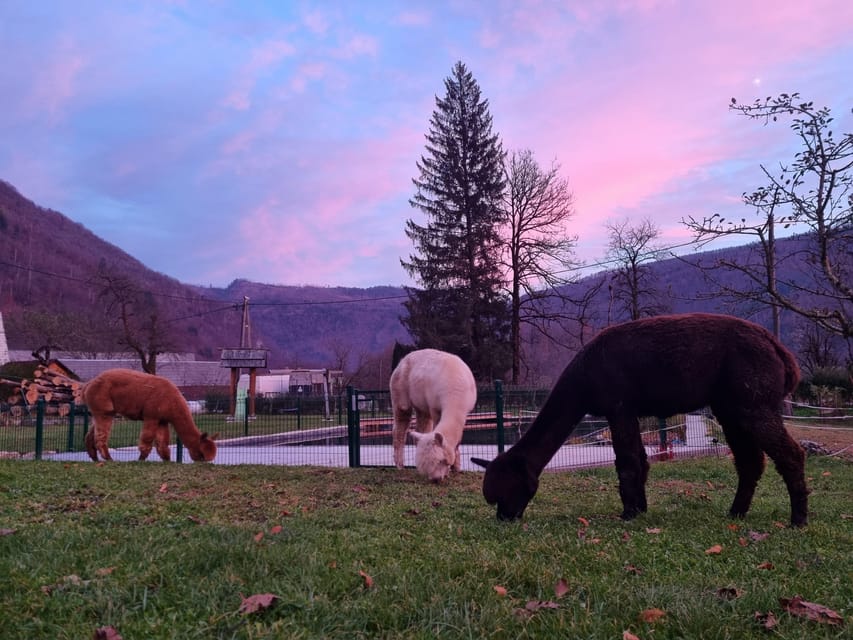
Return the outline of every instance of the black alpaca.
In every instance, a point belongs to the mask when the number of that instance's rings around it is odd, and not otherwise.
[[[764,327],[730,316],[707,314],[685,314],[642,319],[607,328],[586,345],[565,368],[531,427],[513,447],[490,462],[473,459],[486,468],[482,493],[489,504],[497,504],[497,517],[504,520],[519,519],[537,490],[540,473],[586,413],[605,417],[610,425],[624,519],[630,519],[647,510],[645,487],[649,466],[639,430],[639,416],[665,417],[709,406],[719,421],[733,455],[739,482],[729,514],[742,518],[749,509],[759,479],[764,470],[765,452],[774,462],[790,494],[792,526],[807,525],[807,489],[804,474],[804,452],[785,430],[781,414],[783,399],[798,385],[799,369],[793,356]]]

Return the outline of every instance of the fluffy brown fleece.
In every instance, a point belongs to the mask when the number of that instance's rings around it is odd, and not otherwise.
[[[82,392],[82,397],[93,417],[93,428],[86,434],[85,441],[88,454],[94,460],[98,460],[98,454],[105,460],[112,460],[107,445],[115,416],[120,415],[133,420],[143,420],[143,426],[139,441],[139,460],[146,460],[155,441],[158,454],[163,461],[170,461],[169,436],[169,423],[173,426],[178,436],[194,461],[212,461],[216,454],[215,437],[199,431],[193,420],[187,403],[176,386],[166,378],[126,369],[112,369],[103,372],[86,384]]]
[[[737,518],[746,515],[765,464],[765,453],[770,456],[787,487],[790,498],[792,526],[807,524],[807,489],[804,474],[804,452],[785,430],[781,413],[783,399],[798,385],[799,371],[795,358],[765,328],[735,317],[710,314],[684,314],[643,319],[607,328],[586,345],[565,368],[534,422],[517,444],[490,462],[474,460],[487,467],[482,489],[488,504],[497,504],[497,516],[502,519],[519,518],[536,492],[540,473],[586,413],[605,417],[610,424],[624,520],[647,510],[645,487],[649,466],[639,430],[638,416],[666,417],[709,406],[722,426],[740,480],[729,513]]]

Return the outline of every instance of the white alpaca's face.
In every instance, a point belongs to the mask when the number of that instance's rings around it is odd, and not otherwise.
[[[449,474],[455,458],[455,451],[448,451],[446,447],[436,441],[433,433],[422,435],[418,442],[415,454],[415,465],[419,473],[423,475],[433,482],[442,482]]]

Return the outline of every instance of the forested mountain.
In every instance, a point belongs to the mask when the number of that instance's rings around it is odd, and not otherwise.
[[[37,206],[0,180],[0,304],[11,349],[32,349],[44,341],[38,318],[60,314],[67,325],[49,337],[59,349],[96,352],[110,348],[97,340],[110,307],[97,274],[125,277],[158,308],[162,327],[168,331],[171,350],[197,353],[200,358],[217,360],[222,347],[239,347],[244,297],[249,299],[251,346],[269,348],[269,364],[273,368],[294,366],[344,368],[353,371],[373,368],[377,380],[387,379],[387,363],[395,340],[410,341],[400,321],[406,292],[400,287],[382,286],[367,288],[280,286],[236,280],[224,289],[187,285],[151,269],[58,212]],[[714,286],[707,281],[708,269],[718,259],[748,252],[749,246],[656,261],[650,267],[662,307],[668,312],[709,311],[729,313],[770,325],[770,313],[743,305],[734,305],[714,294]],[[565,331],[550,328],[564,346],[557,346],[532,331],[528,333],[526,382],[547,384],[559,372],[581,340],[610,323],[626,319],[624,312],[615,306],[608,288],[611,274],[605,270],[568,287],[566,292],[578,300],[595,285],[600,287],[584,311],[585,329],[580,331],[576,322]],[[807,238],[779,240],[779,252],[792,257],[780,266],[780,280],[804,281],[811,268],[799,256]],[[791,313],[782,318],[782,336],[786,344],[797,352],[801,322]],[[571,315],[578,309],[564,308]]]

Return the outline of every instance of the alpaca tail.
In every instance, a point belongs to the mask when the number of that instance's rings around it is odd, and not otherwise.
[[[776,347],[777,353],[782,361],[785,369],[785,395],[789,395],[795,390],[801,379],[800,369],[796,360],[789,350],[777,342]]]

